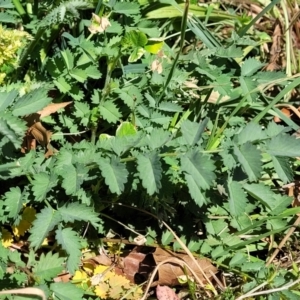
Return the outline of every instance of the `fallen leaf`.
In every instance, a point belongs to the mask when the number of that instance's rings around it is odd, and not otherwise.
[[[53,113],[57,112],[59,109],[63,108],[72,103],[71,101],[69,102],[55,103],[51,103],[41,110],[37,112],[40,116],[39,115],[40,119],[41,119],[52,114]]]
[[[159,275],[158,284],[163,285],[174,286],[179,284],[178,277],[184,275],[185,275],[180,265],[176,262],[176,258],[184,261],[197,275],[204,283],[205,280],[197,265],[193,261],[187,254],[180,254],[158,248],[157,248],[153,254],[153,257],[156,263],[157,264],[167,259],[174,258],[174,263],[166,263],[161,266],[158,271],[158,277]],[[205,258],[196,258],[198,264],[201,268],[208,278],[211,278],[211,271],[213,274],[217,273],[217,268],[211,264],[209,260]],[[188,270],[188,275],[192,276]]]
[[[167,286],[162,286],[158,285],[156,289],[156,295],[158,300],[180,300],[180,299],[172,289]]]

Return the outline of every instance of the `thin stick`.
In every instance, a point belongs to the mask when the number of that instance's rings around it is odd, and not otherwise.
[[[43,290],[37,288],[31,287],[27,287],[29,288],[15,289],[14,289],[3,291],[0,292],[1,295],[8,294],[15,294],[30,295],[34,295],[38,296],[42,298],[42,300],[47,300],[46,296]]]
[[[288,239],[292,234],[295,230],[296,228],[300,223],[300,216],[298,216],[298,217],[291,228],[289,230],[277,248],[269,259],[266,264],[266,266],[269,266],[281,249],[284,245]]]
[[[248,293],[236,299],[237,300],[241,300],[246,298],[251,297],[262,295],[269,294],[286,290],[300,282],[300,278],[295,281],[287,284],[281,287],[268,290],[258,292],[254,293]]]

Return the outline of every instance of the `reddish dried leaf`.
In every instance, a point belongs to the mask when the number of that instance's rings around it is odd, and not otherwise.
[[[182,275],[185,275],[180,265],[174,259],[174,263],[168,263],[164,264],[159,268],[158,273],[159,275],[158,284],[171,286],[178,285],[179,283],[177,278]],[[175,258],[183,260],[197,275],[201,280],[205,282],[203,276],[198,267],[188,255],[184,254],[178,254],[171,251],[164,250],[158,247],[153,254],[154,259],[157,264],[162,261],[166,260],[166,259]],[[213,274],[217,273],[217,268],[213,266],[209,260],[204,258],[204,259],[196,258],[198,264],[207,276],[209,278],[211,278],[211,270]]]
[[[73,102],[63,102],[61,103],[52,103],[47,106],[38,112],[39,116],[40,114],[40,118],[42,118],[51,115],[51,114],[56,112],[60,109],[65,107],[71,103]]]
[[[180,300],[180,299],[172,289],[167,286],[162,286],[158,285],[156,289],[156,295],[158,300]]]

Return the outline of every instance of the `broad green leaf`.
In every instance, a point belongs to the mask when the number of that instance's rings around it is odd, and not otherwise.
[[[290,160],[288,157],[284,157],[272,156],[272,160],[274,167],[275,170],[278,176],[283,182],[283,183],[287,183],[293,181],[293,172],[291,167]]]
[[[137,132],[137,130],[135,126],[130,122],[122,122],[118,127],[116,131],[116,135],[117,137],[130,136],[135,135]]]
[[[266,151],[273,156],[297,157],[299,156],[300,150],[300,139],[296,139],[295,137],[284,134],[280,134],[270,140],[266,145]]]
[[[79,267],[80,260],[81,254],[81,250],[80,252],[81,247],[80,240],[76,232],[71,229],[72,228],[67,228],[61,229],[61,226],[55,231],[56,235],[56,240],[67,253],[69,256],[67,260],[67,267],[68,271],[72,274],[76,273],[75,272]]]
[[[42,109],[46,106],[51,102],[51,98],[49,97],[48,96],[48,89],[46,89],[42,87],[36,89],[31,91],[18,99],[13,108],[13,115],[18,116],[22,116],[37,112],[38,111]]]
[[[124,37],[122,41],[123,44],[126,45],[130,46],[134,48],[141,48],[143,49],[145,45],[146,45],[148,41],[147,37],[143,32],[136,30],[132,30],[128,32],[127,32]]]
[[[4,194],[4,208],[5,212],[8,212],[8,217],[11,218],[15,219],[19,216],[18,215],[22,208],[25,201],[24,201],[22,193],[19,187],[11,187],[9,191]]]
[[[260,62],[260,61],[254,58],[247,58],[249,59],[245,59],[241,67],[241,75],[244,76],[251,76],[257,72],[260,69],[265,65]]]
[[[273,120],[272,122],[269,123],[267,129],[265,131],[268,137],[274,137],[280,134],[285,132],[288,128],[287,128],[284,126],[276,124]]]
[[[74,58],[72,52],[68,49],[64,50],[66,51],[61,51],[61,55],[64,60],[66,66],[68,70],[70,70],[74,68]]]
[[[119,2],[113,7],[113,11],[120,14],[124,14],[128,16],[133,16],[131,15],[138,14],[140,11],[140,7],[138,3],[132,2],[134,3],[126,2]]]
[[[106,185],[108,185],[111,192],[120,195],[124,190],[124,186],[127,181],[128,173],[125,163],[121,163],[118,157],[112,156],[112,157],[109,161],[109,159],[100,158],[97,162],[101,171],[101,173],[105,180]]]
[[[4,9],[14,8],[14,5],[11,0],[1,0],[0,3],[0,8],[6,8]]]
[[[32,181],[33,187],[32,185],[32,190],[35,197],[36,201],[40,201],[44,200],[48,192],[55,186],[56,186],[56,177],[53,175],[51,176],[46,173],[42,172],[34,175],[34,180]]]
[[[169,123],[171,118],[160,113],[161,112],[156,111],[152,113],[151,118],[151,122],[162,125],[165,125]]]
[[[83,294],[84,296],[84,290],[69,282],[65,283],[61,282],[56,282],[58,283],[52,283],[50,286],[50,290],[53,292],[54,300],[80,300],[84,299]]]
[[[216,177],[215,172],[214,174],[215,167],[212,160],[210,160],[208,156],[203,155],[196,150],[194,150],[186,153],[185,155],[181,156],[181,170],[192,177],[196,183],[198,187],[204,190],[209,189]]]
[[[234,145],[234,153],[236,156],[244,171],[247,175],[248,176],[250,181],[255,181],[260,175],[262,169],[261,154],[259,150],[253,145],[249,142],[247,142],[239,147],[236,145]]]
[[[162,235],[161,239],[162,245],[167,246],[165,245],[169,245],[174,239],[174,236],[173,235],[170,231],[167,230],[163,232]]]
[[[138,48],[134,48],[131,53],[128,59],[129,64],[130,63],[135,62],[141,58],[146,51],[141,47],[136,47]]]
[[[15,24],[17,20],[16,19],[13,15],[5,12],[0,12],[0,17],[1,23],[10,23]]]
[[[153,195],[153,194],[158,192],[161,187],[162,168],[161,165],[160,159],[157,153],[155,152],[149,152],[151,153],[142,154],[138,154],[137,159],[137,169],[139,173],[139,176],[142,180],[142,184],[144,188],[146,188],[149,195]]]
[[[38,260],[33,268],[33,272],[35,279],[37,283],[42,284],[46,282],[44,281],[51,281],[61,273],[64,268],[63,263],[64,263],[64,259],[63,257],[59,257],[58,253],[53,254],[50,250],[47,254],[42,253],[40,257],[39,262]]]
[[[152,40],[148,41],[147,45],[144,46],[144,49],[148,52],[149,52],[153,54],[157,54],[162,48],[164,44],[164,42],[162,41],[155,41]]]
[[[9,92],[0,92],[0,100],[1,98],[0,105],[0,112],[4,111],[7,107],[11,105],[18,95],[18,91],[17,90],[13,90]]]
[[[243,128],[237,136],[238,143],[239,145],[243,144],[247,142],[251,142],[264,139],[266,138],[266,134],[263,131],[260,125],[256,123],[250,122],[244,127]]]
[[[203,132],[204,131],[208,121],[208,118],[207,118],[200,123],[201,124],[193,122],[186,120],[182,123],[181,128],[181,132],[182,130],[183,137],[186,141],[188,145],[192,146],[198,143],[200,139]]]
[[[250,104],[256,101],[257,96],[257,92],[255,92],[257,85],[253,79],[251,78],[241,76],[240,78],[240,82],[241,88],[243,92],[243,95],[246,96],[247,99]]]
[[[223,237],[221,236],[223,235],[219,235],[225,233],[225,234],[229,231],[228,226],[228,224],[222,219],[218,219],[220,220],[210,220],[207,222],[205,222],[205,226],[208,234],[219,236]]]
[[[229,196],[229,209],[230,213],[233,217],[237,217],[245,213],[245,207],[248,201],[247,200],[246,195],[243,189],[242,190],[242,185],[238,182],[230,180],[227,185]]]
[[[80,164],[76,164],[76,166],[75,166],[71,164],[69,165],[64,165],[63,168],[58,170],[58,174],[62,177],[62,187],[64,188],[67,195],[74,195],[80,189],[81,185],[84,181],[88,174],[88,168]]]
[[[104,119],[110,123],[117,123],[122,117],[117,107],[113,102],[114,101],[105,101],[104,103],[100,104],[99,108],[101,115],[103,118]]]
[[[70,76],[77,80],[78,81],[82,83],[84,83],[86,80],[88,76],[88,74],[84,71],[86,70],[78,69],[71,69],[73,70],[69,70],[69,72]]]
[[[37,250],[47,235],[55,226],[61,222],[61,215],[56,211],[49,207],[45,207],[47,208],[42,209],[40,213],[36,215],[36,218],[31,229],[30,230],[30,236],[28,240],[30,241],[30,246],[34,248]]]
[[[0,134],[4,136],[12,143],[16,149],[20,148],[21,145],[27,128],[24,121],[18,118],[13,116],[9,113],[0,113]]]
[[[93,211],[92,207],[87,207],[86,205],[78,203],[79,202],[76,202],[72,203],[66,204],[63,206],[58,208],[58,211],[61,215],[63,221],[67,223],[68,222],[74,223],[75,220],[89,222],[94,226],[96,227],[100,220],[97,213]]]

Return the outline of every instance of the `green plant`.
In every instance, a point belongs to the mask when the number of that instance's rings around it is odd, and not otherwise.
[[[35,1],[24,9],[25,3],[17,1],[7,4],[4,14],[23,21],[24,27],[34,38],[28,45],[20,45],[19,68],[11,70],[3,80],[0,90],[1,101],[0,106],[0,176],[5,185],[1,186],[1,201],[0,220],[6,231],[2,231],[0,278],[5,281],[7,289],[25,285],[39,287],[48,295],[61,299],[71,295],[78,298],[90,296],[74,284],[50,283],[63,269],[73,274],[78,270],[83,248],[96,248],[100,245],[99,236],[105,236],[110,228],[133,241],[136,236],[119,227],[120,222],[146,236],[146,245],[158,244],[178,250],[183,247],[167,232],[163,232],[156,220],[151,220],[145,226],[143,209],[169,225],[192,252],[208,256],[221,267],[231,269],[244,280],[240,292],[246,292],[265,281],[271,289],[287,282],[287,278],[297,279],[299,274],[274,270],[270,267],[264,267],[264,261],[255,257],[257,250],[269,251],[273,246],[264,239],[284,233],[289,227],[294,216],[300,209],[290,207],[292,199],[278,191],[277,185],[292,182],[296,167],[292,159],[299,156],[300,141],[290,134],[299,127],[274,106],[288,93],[300,84],[299,77],[288,77],[282,72],[271,72],[263,70],[264,63],[249,55],[245,48],[251,46],[253,50],[261,44],[243,30],[239,36],[235,31],[227,41],[221,41],[205,27],[199,19],[188,15],[189,1],[182,6],[168,0],[175,17],[170,21],[153,19],[156,12],[150,2],[110,1],[75,1],[42,3]],[[11,252],[3,246],[6,232],[20,223],[24,206],[34,208],[37,213],[29,231],[24,236],[29,242],[28,253]],[[71,105],[63,110],[40,117],[36,115],[51,103],[57,104],[72,101]],[[45,128],[53,130],[50,144],[48,136],[38,140],[32,133],[32,126],[40,122]],[[44,142],[25,154],[19,152],[25,136]],[[236,20],[238,16],[226,14],[218,8],[208,17]],[[278,125],[271,120],[275,114],[287,122],[287,126]],[[45,150],[52,148],[52,156],[45,158]],[[12,273],[5,271],[9,265],[15,266]],[[27,118],[31,113],[35,119],[30,124]],[[272,95],[271,88],[279,89],[277,95]],[[181,24],[179,28],[176,16],[181,16]],[[21,236],[11,235],[8,239],[17,239]],[[157,7],[159,12],[171,8]],[[90,295],[95,297],[95,290],[90,290]],[[274,279],[279,273],[278,282]]]

